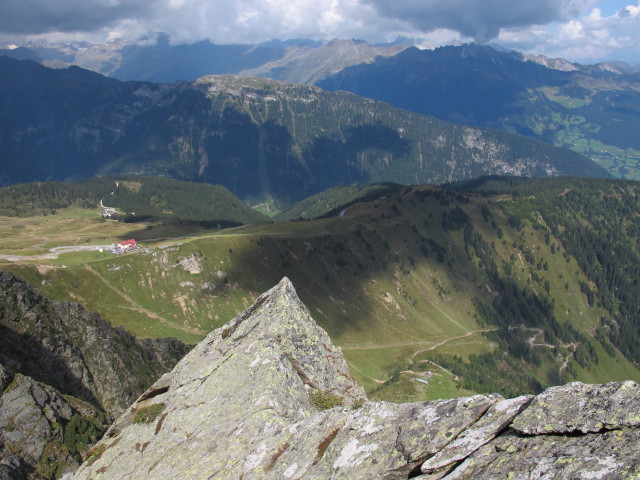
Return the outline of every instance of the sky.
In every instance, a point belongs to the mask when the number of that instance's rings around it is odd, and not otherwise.
[[[401,37],[408,38],[418,45],[429,47],[472,42],[495,44],[510,49],[583,63],[620,60],[635,65],[640,63],[640,0],[0,0],[0,44],[18,44],[29,40],[102,42],[122,38],[141,41],[156,32],[167,32],[173,44],[190,43],[207,39],[218,44],[263,42],[273,39],[307,38],[317,40],[357,38],[373,43],[386,43]]]

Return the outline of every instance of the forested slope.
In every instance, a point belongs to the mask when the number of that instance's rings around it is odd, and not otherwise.
[[[6,266],[54,298],[79,301],[140,336],[176,336],[192,342],[246,308],[257,294],[287,275],[316,319],[341,346],[357,379],[377,398],[400,399],[433,398],[471,392],[498,392],[513,395],[576,379],[597,382],[640,378],[637,347],[632,341],[638,336],[638,232],[640,227],[638,184],[632,182],[567,178],[536,180],[500,177],[447,186],[396,186],[375,197],[353,202],[363,191],[354,190],[346,205],[336,206],[331,192],[309,204],[321,215],[322,205],[336,216],[309,221],[261,223],[219,231],[215,228],[175,242],[149,243],[135,255],[114,256],[107,254],[68,256],[43,267],[26,262]]]
[[[343,92],[329,93],[318,88],[260,79],[247,79],[231,76],[210,76],[191,83],[158,84],[143,82],[121,82],[75,67],[64,70],[48,69],[36,63],[0,57],[0,126],[4,133],[0,138],[0,184],[49,180],[79,180],[101,175],[130,174],[167,177],[222,185],[242,200],[255,204],[271,198],[283,208],[328,188],[388,181],[400,183],[440,183],[491,174],[508,174],[534,176],[579,175],[602,177],[609,174],[585,157],[548,144],[507,133],[452,124]]]

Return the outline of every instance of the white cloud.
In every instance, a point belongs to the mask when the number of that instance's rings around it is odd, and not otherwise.
[[[384,16],[400,19],[426,32],[440,28],[444,28],[456,31],[479,42],[486,42],[496,38],[502,28],[527,27],[536,24],[546,24],[553,21],[566,20],[576,16],[586,8],[594,4],[594,0],[547,0],[525,1],[501,0],[412,0],[408,1],[386,0],[362,0],[372,5]]]
[[[640,62],[636,45],[640,45],[640,3],[631,4],[609,16],[604,16],[594,0],[547,0],[525,1],[499,0],[143,0],[0,0],[0,40],[11,43],[29,38],[104,40],[123,37],[136,39],[145,37],[154,32],[167,32],[173,43],[185,43],[208,39],[216,43],[255,43],[272,39],[309,38],[313,39],[360,38],[373,42],[390,41],[401,35],[429,45],[458,44],[467,41],[495,41],[509,48],[531,51],[557,57],[564,56],[572,60],[601,59],[621,49],[628,54],[637,54],[635,63]]]
[[[619,59],[634,64],[640,63],[640,1],[638,5],[630,5],[609,16],[603,16],[600,8],[594,8],[582,17],[541,27],[513,30],[503,29],[496,41],[507,47],[526,52],[543,54],[548,56],[586,63],[601,61],[608,59]]]

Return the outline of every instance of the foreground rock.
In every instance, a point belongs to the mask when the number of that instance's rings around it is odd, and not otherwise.
[[[0,396],[0,438],[2,442],[2,460],[13,458],[10,462],[0,460],[0,478],[12,471],[16,478],[27,478],[32,470],[31,478],[51,478],[67,471],[73,471],[79,466],[80,454],[79,448],[86,450],[89,445],[97,441],[106,428],[104,414],[97,408],[77,399],[64,395],[52,387],[17,373],[12,383]]]
[[[155,383],[114,424],[73,477],[77,479],[317,479],[502,478],[635,478],[640,464],[640,389],[633,381],[596,387],[577,384],[551,389],[540,396],[506,400],[496,395],[397,405],[383,402],[365,402],[364,392],[353,382],[341,353],[315,323],[286,277],[245,312],[207,337],[170,372]],[[562,412],[554,417],[546,412]]]
[[[10,273],[0,271],[0,478],[56,478],[66,471],[73,471],[83,459],[87,449],[101,437],[111,420],[119,415],[150,385],[182,358],[190,348],[176,340],[168,339],[139,340],[120,328],[115,328],[97,314],[86,310],[78,304],[46,300],[28,285]]]
[[[41,297],[32,287],[8,272],[0,272],[0,362],[9,373],[18,372],[55,387],[64,392],[99,405],[110,414],[118,416],[157,378],[176,364],[190,349],[182,343],[174,339],[137,339],[121,328],[115,328],[96,313],[88,311],[77,303],[53,301]]]

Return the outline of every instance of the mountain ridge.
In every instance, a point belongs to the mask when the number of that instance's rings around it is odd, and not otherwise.
[[[293,82],[308,83],[325,77],[346,66],[373,61],[376,56],[390,56],[409,46],[404,42],[395,42],[391,44],[373,45],[360,40],[336,39],[324,42],[301,39],[294,39],[287,41],[271,41],[258,44],[215,44],[207,40],[185,45],[171,45],[167,34],[156,34],[154,43],[150,45],[148,40],[142,44],[131,43],[124,40],[117,40],[102,44],[81,43],[51,44],[44,42],[28,43],[17,48],[0,50],[0,53],[19,59],[28,58],[50,67],[61,68],[76,65],[124,81],[129,80],[158,82],[193,81],[202,76],[216,74],[231,74],[266,77]]]
[[[207,74],[237,74],[252,76],[251,72],[255,69],[266,73],[257,75],[282,80],[294,81],[292,75],[296,62],[305,57],[314,64],[321,64],[325,56],[323,51],[338,43],[351,48],[353,60],[350,64],[370,63],[371,55],[392,56],[404,49],[412,47],[432,51],[442,47],[425,46],[411,39],[399,38],[392,42],[377,44],[371,44],[361,40],[336,38],[322,42],[306,39],[274,40],[257,44],[216,44],[206,41],[182,45],[171,45],[167,34],[159,33],[138,44],[124,39],[113,40],[105,44],[94,44],[89,42],[61,43],[42,41],[9,46],[0,52],[18,59],[28,58],[50,67],[59,68],[75,65],[123,80],[166,82],[181,80],[193,80]],[[620,61],[610,61],[584,65],[561,58],[551,58],[540,54],[522,53],[492,43],[493,49],[558,70],[599,69],[619,74],[637,72],[640,65],[633,65]],[[192,64],[196,64],[194,71],[184,70],[185,58]],[[156,67],[149,70],[144,68],[155,61]],[[358,49],[365,54],[358,56]],[[321,74],[315,81],[325,76]]]
[[[640,79],[637,70],[606,64],[586,66],[511,52],[498,51],[488,46],[471,44],[458,47],[442,47],[431,51],[409,48],[392,57],[377,60],[369,65],[362,64],[350,67],[316,84],[329,90],[346,90],[367,97],[386,101],[396,106],[450,121],[514,132],[578,151],[597,161],[620,178],[639,178],[640,147],[633,132],[640,121]]]
[[[222,76],[204,77],[193,83],[158,84],[118,81],[75,67],[60,71],[0,57],[0,100],[5,108],[0,123],[7,134],[0,138],[3,184],[46,179],[79,179],[99,175],[130,174],[161,175],[220,184],[243,200],[259,203],[269,196],[286,205],[334,186],[389,181],[400,183],[440,183],[487,174],[608,176],[605,171],[583,156],[539,142],[497,131],[460,126],[389,107],[389,105],[342,92],[328,93],[316,87],[283,83],[272,80]]]

